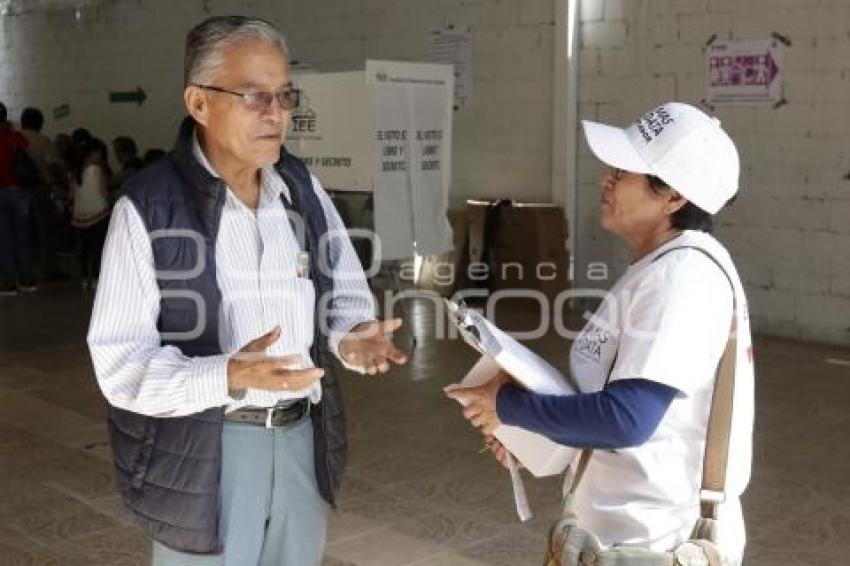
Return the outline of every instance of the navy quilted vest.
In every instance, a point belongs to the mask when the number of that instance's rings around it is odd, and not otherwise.
[[[132,178],[126,192],[139,213],[151,238],[161,298],[158,328],[162,335],[162,345],[176,345],[188,357],[221,354],[218,313],[222,297],[216,283],[215,244],[226,193],[225,183],[211,176],[192,154],[194,123],[189,117],[182,123],[174,151]],[[213,408],[188,417],[154,418],[110,407],[108,421],[118,485],[125,502],[152,538],[182,552],[206,554],[222,552],[218,529],[223,408]],[[329,356],[327,337],[319,331],[329,313],[320,311],[319,297],[332,291],[333,281],[316,263],[321,256],[336,261],[322,237],[327,231],[325,215],[304,163],[284,151],[275,167],[290,189],[294,209],[304,216],[306,245],[310,251],[312,280],[316,288],[317,306],[314,342],[310,353],[317,367],[324,367],[322,402],[312,408],[315,449],[315,466],[319,489],[325,499],[333,506],[347,457],[347,441],[341,393]],[[197,303],[186,296],[190,291],[203,297],[206,324],[200,327]],[[168,229],[187,231],[162,238],[156,231]],[[202,253],[204,269],[194,272]]]

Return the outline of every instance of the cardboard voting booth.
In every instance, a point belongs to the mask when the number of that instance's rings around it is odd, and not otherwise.
[[[452,110],[454,83],[453,69],[451,65],[411,63],[369,60],[364,71],[332,73],[293,73],[293,83],[304,92],[299,105],[293,112],[292,125],[286,139],[287,150],[302,158],[326,188],[338,191],[366,191],[374,194],[374,221],[381,260],[390,260],[444,253],[452,249],[452,233],[447,218],[448,191],[451,181]]]

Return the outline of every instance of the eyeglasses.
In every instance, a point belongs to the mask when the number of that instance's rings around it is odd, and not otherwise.
[[[274,92],[262,91],[250,92],[244,93],[230,90],[210,85],[197,84],[193,84],[193,86],[206,90],[233,95],[242,98],[244,105],[251,110],[261,112],[267,110],[271,105],[275,100],[282,110],[291,110],[297,107],[300,101],[301,90],[290,87],[286,87]]]
[[[649,174],[644,174],[651,188],[655,189],[657,191],[664,189],[670,189],[671,187],[663,180],[659,177]],[[622,179],[628,171],[620,168],[609,167],[608,170],[616,185]]]

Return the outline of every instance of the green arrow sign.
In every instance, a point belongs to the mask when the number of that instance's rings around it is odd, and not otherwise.
[[[55,120],[59,120],[66,117],[70,114],[70,107],[67,103],[56,107],[53,110],[53,115]]]
[[[110,92],[109,98],[111,103],[136,103],[141,106],[147,97],[145,92],[140,86],[134,91],[116,91]]]

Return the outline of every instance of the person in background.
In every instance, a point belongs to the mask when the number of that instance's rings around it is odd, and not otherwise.
[[[37,291],[30,238],[31,219],[30,210],[30,192],[19,184],[14,171],[20,152],[26,152],[28,145],[27,139],[20,133],[14,130],[8,120],[7,106],[0,102],[0,296],[16,295],[19,291],[32,292]]]
[[[84,153],[88,150],[94,138],[89,130],[81,127],[74,130],[70,135],[71,141],[71,148],[69,152],[69,158],[66,162],[70,170],[78,173],[82,168],[85,157]]]
[[[45,180],[49,177],[51,167],[63,166],[63,161],[51,139],[41,133],[44,123],[43,113],[36,107],[28,107],[23,110],[20,119],[21,134],[28,140],[27,152],[39,167]]]
[[[71,166],[74,160],[74,148],[71,136],[66,133],[58,133],[54,139],[54,146],[57,152],[66,168]]]
[[[96,288],[100,269],[101,257],[109,220],[108,185],[107,169],[104,163],[105,146],[93,138],[86,147],[80,148],[83,159],[79,173],[69,179],[73,204],[71,224],[76,229],[81,273],[81,285],[84,290]]]
[[[112,143],[113,153],[119,166],[119,171],[115,174],[110,183],[110,199],[113,204],[119,196],[119,191],[126,180],[143,167],[143,162],[139,157],[136,143],[131,137],[125,136],[119,136],[114,139]]]
[[[151,148],[146,151],[142,159],[142,166],[146,167],[152,164],[161,158],[165,156],[165,151],[161,149],[157,148]]]
[[[64,164],[52,141],[41,133],[44,122],[44,116],[38,108],[26,107],[20,116],[21,132],[28,141],[27,151],[41,173],[41,184],[31,188],[32,204],[31,210],[36,231],[36,246],[42,281],[68,280],[68,275],[60,272],[57,265],[57,239],[58,215],[50,190],[54,185],[53,180],[61,176]]]
[[[107,145],[101,140],[97,138],[93,138],[91,142],[97,152],[97,160],[102,167],[107,181],[107,189],[114,178],[114,173],[109,163],[109,154]]]
[[[76,245],[74,231],[70,223],[72,211],[71,188],[69,180],[73,175],[69,174],[76,170],[72,166],[76,160],[72,137],[66,133],[59,133],[54,138],[54,145],[63,162],[63,167],[52,181],[52,197],[57,210],[58,219],[57,240],[57,249],[61,252],[72,253]]]

